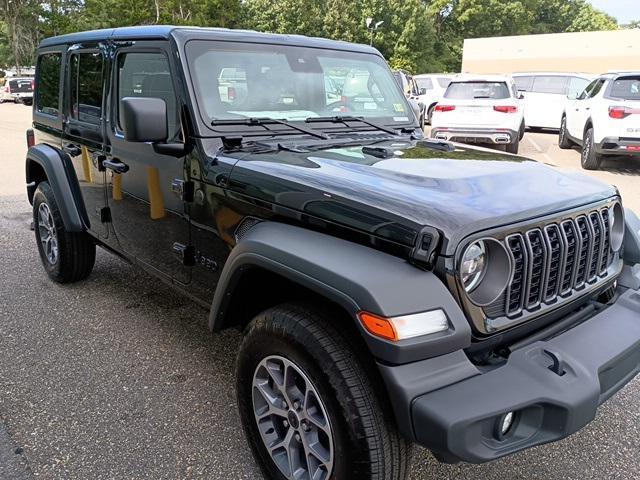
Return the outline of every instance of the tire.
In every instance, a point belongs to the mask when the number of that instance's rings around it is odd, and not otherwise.
[[[91,272],[95,262],[96,247],[91,237],[85,232],[66,232],[57,204],[50,186],[47,182],[41,182],[34,193],[33,204],[33,216],[35,236],[41,260],[48,275],[52,280],[61,283],[69,283],[81,280],[87,277]]]
[[[519,138],[518,136],[519,141],[522,141],[524,137],[525,133],[525,125],[524,120],[521,124],[519,131]]]
[[[252,320],[247,328],[237,359],[237,393],[239,410],[246,436],[266,478],[282,480],[292,478],[286,471],[288,463],[284,458],[298,458],[294,448],[300,445],[294,434],[290,433],[296,424],[302,442],[307,435],[317,435],[323,448],[326,470],[318,478],[361,480],[402,480],[407,477],[411,454],[411,446],[398,432],[386,401],[378,395],[361,361],[369,352],[359,352],[331,325],[329,316],[311,307],[293,304],[285,304],[265,311]],[[296,381],[292,384],[304,386],[304,398],[317,399],[295,407],[295,393],[302,399],[301,388],[285,397],[278,385],[285,376]],[[312,422],[306,424],[312,426],[309,434],[304,434],[306,409],[315,408],[315,417],[326,419],[317,423],[325,425],[329,433],[318,434],[319,428]],[[273,446],[284,442],[288,435],[294,435],[288,444],[293,446],[292,455],[281,447],[271,448],[279,454],[279,467],[266,446],[267,441]],[[280,405],[278,413],[264,414],[263,410],[268,404],[265,398],[272,398],[272,404]],[[268,397],[259,393],[257,384],[267,385]],[[312,467],[308,469],[304,463],[305,472],[319,473]],[[262,429],[257,425],[260,414],[261,421]],[[301,412],[298,420],[293,412]]]
[[[593,135],[593,128],[591,127],[585,131],[583,142],[581,156],[581,164],[584,169],[589,170],[594,170],[598,169],[601,163],[601,156],[596,153],[594,144]]]
[[[568,136],[566,128],[566,116],[562,116],[561,123],[559,131],[558,141],[558,145],[560,149],[568,149],[572,147],[572,143]]]
[[[427,113],[427,120],[426,120],[429,125],[431,125],[432,117],[433,112],[435,108],[435,104],[429,107]]]
[[[517,139],[505,145],[505,152],[513,154],[517,154],[519,149],[519,143],[520,143],[519,139]]]

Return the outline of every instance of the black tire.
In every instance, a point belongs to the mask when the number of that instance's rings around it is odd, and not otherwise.
[[[566,125],[566,116],[563,115],[561,121],[560,130],[559,128],[558,144],[559,148],[564,149],[568,149],[572,147],[572,143],[568,136]]]
[[[435,108],[435,104],[429,107],[427,113],[427,118],[426,122],[430,125],[431,125],[432,117],[433,112]]]
[[[519,149],[519,145],[520,141],[517,137],[514,141],[509,143],[505,145],[505,152],[513,154],[517,154]]]
[[[525,133],[525,126],[524,119],[523,122],[521,124],[519,131],[519,138],[518,136],[519,141],[522,141],[524,137]]]
[[[584,169],[589,170],[597,170],[600,166],[602,157],[596,153],[595,148],[593,136],[593,128],[591,127],[585,131],[582,148],[581,157],[581,164]]]
[[[266,478],[282,480],[287,478],[280,470],[268,451],[262,438],[254,410],[253,383],[258,366],[268,357],[278,356],[286,359],[302,370],[315,388],[327,414],[333,438],[333,467],[330,480],[403,480],[408,476],[412,446],[397,431],[387,399],[377,395],[372,380],[361,360],[368,352],[356,352],[355,342],[349,342],[330,323],[329,316],[312,307],[293,304],[285,304],[265,311],[254,318],[247,328],[237,359],[237,390],[239,410],[246,436]],[[291,408],[286,401],[278,400],[285,410]],[[285,422],[285,429],[291,425]]]
[[[41,260],[48,275],[52,280],[61,283],[68,283],[78,281],[87,277],[91,272],[95,262],[96,248],[94,241],[86,232],[66,232],[61,215],[50,186],[46,181],[40,183],[35,192],[33,200],[33,216],[35,236]],[[52,236],[57,248],[57,255],[53,255],[50,249],[43,244],[43,235]],[[47,224],[54,228],[48,229]],[[45,215],[49,220],[44,220]],[[47,244],[51,246],[51,241]],[[44,203],[45,207],[41,207]]]

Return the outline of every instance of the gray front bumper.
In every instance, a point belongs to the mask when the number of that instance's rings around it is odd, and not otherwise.
[[[431,449],[441,460],[450,462],[461,461],[479,463],[495,459],[530,447],[564,438],[582,428],[594,418],[598,406],[633,378],[640,370],[640,292],[630,289],[623,292],[615,303],[578,325],[554,337],[528,345],[512,352],[506,363],[499,367],[481,373],[462,353],[428,360],[394,372],[392,367],[381,367],[381,371],[389,389],[400,428],[417,443]],[[498,420],[508,412],[516,412],[514,425],[506,436],[500,436],[496,431]],[[554,363],[550,354],[561,361],[562,377],[549,368]],[[406,412],[401,411],[403,399],[406,403]],[[421,388],[430,393],[415,394]],[[413,374],[414,385],[407,384]]]

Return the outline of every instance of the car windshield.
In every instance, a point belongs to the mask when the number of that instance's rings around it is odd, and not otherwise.
[[[472,99],[505,99],[510,98],[510,92],[505,82],[500,82],[477,81],[473,82],[452,82],[447,89],[444,95],[444,98],[465,100]]]
[[[399,123],[411,121],[410,108],[383,59],[373,54],[291,46],[193,40],[186,47],[190,73],[193,79],[200,111],[206,122],[249,118],[266,118],[297,121],[309,118],[348,115]]]
[[[615,80],[611,88],[610,96],[616,98],[627,100],[640,100],[640,76],[634,76],[632,77],[622,77]]]

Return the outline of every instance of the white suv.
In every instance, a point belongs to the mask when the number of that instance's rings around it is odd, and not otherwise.
[[[523,136],[525,127],[523,107],[512,78],[507,76],[467,76],[456,76],[446,90],[441,101],[437,104],[433,112],[431,136],[438,139],[474,143],[496,144],[503,145],[508,153],[518,153],[519,143]]]
[[[573,142],[582,146],[581,164],[583,168],[590,170],[598,168],[604,155],[632,155],[640,157],[640,72],[621,72],[602,75],[590,83],[580,95],[569,103],[562,115],[559,136],[559,148],[570,148]]]
[[[438,101],[440,101],[444,93],[454,77],[454,75],[448,74],[421,74],[414,77],[418,87],[418,101],[424,105],[426,110],[426,123],[430,124],[433,111]]]

